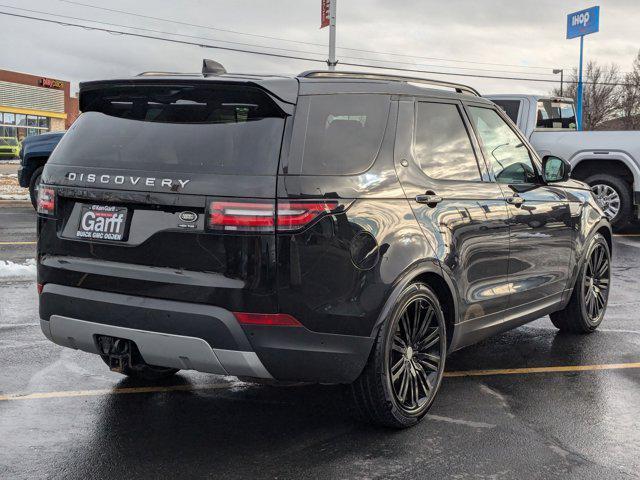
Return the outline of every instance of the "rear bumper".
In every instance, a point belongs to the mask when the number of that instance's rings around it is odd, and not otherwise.
[[[361,372],[368,357],[373,340],[368,337],[316,333],[302,327],[240,326],[232,313],[219,307],[117,294],[52,284],[46,284],[40,296],[41,327],[46,337],[59,345],[98,354],[95,336],[105,335],[128,339],[135,342],[145,362],[157,366],[196,370],[210,373],[286,380],[331,383],[344,383],[353,381]]]

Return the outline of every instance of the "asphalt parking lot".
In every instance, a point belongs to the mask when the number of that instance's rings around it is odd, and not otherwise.
[[[45,339],[39,328],[34,278],[0,279],[0,479],[30,478],[300,478],[636,478],[640,475],[640,300],[640,232],[615,237],[612,290],[607,317],[595,335],[559,335],[547,317],[454,354],[447,360],[447,375],[427,421],[408,431],[391,431],[358,424],[345,414],[339,386],[267,386],[241,382],[234,378],[183,372],[163,385],[136,383],[108,370],[98,357],[56,346]],[[0,261],[22,263],[35,254],[34,213],[29,205],[4,204],[0,206]]]

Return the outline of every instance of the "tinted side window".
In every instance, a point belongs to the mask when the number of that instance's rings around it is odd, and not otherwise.
[[[490,163],[497,181],[501,183],[513,184],[526,183],[535,183],[537,179],[536,171],[527,148],[509,126],[496,112],[491,109],[476,107],[470,107],[469,109],[472,120],[482,141],[486,157]]]
[[[499,107],[503,109],[509,118],[516,124],[517,124],[519,110],[521,101],[517,100],[493,100]]]
[[[302,164],[302,175],[345,175],[362,173],[371,166],[376,157],[382,142],[389,112],[390,97],[385,95],[363,94],[339,94],[335,95],[316,95],[310,97],[309,108],[306,124]]]
[[[481,181],[480,172],[470,139],[459,110],[455,104],[419,102],[417,108],[416,131],[414,149],[415,158],[422,169],[429,177],[436,179],[475,181]]]

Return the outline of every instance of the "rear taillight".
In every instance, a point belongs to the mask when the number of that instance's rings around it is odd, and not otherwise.
[[[338,206],[338,202],[332,201],[310,202],[290,202],[286,201],[282,202],[278,201],[277,206],[277,230],[294,230],[305,226],[315,220],[318,216],[335,212]]]
[[[54,215],[55,211],[55,190],[51,188],[41,186],[38,191],[37,204],[37,211],[39,214],[50,215]]]
[[[209,228],[218,230],[235,231],[251,231],[274,232],[275,202],[241,202],[223,201],[215,200],[210,203],[209,212]]]
[[[37,290],[38,294],[41,294],[43,290],[44,286],[43,284],[39,283],[37,283]]]
[[[278,326],[301,327],[302,325],[296,318],[290,315],[281,313],[275,314],[259,314],[255,313],[233,312],[236,318],[240,324],[249,325]]]
[[[208,227],[212,229],[230,231],[249,231],[272,232],[276,229],[280,231],[287,231],[299,229],[308,225],[321,215],[335,213],[340,205],[337,201],[280,201],[276,203],[267,201],[241,202],[215,200],[210,202]]]

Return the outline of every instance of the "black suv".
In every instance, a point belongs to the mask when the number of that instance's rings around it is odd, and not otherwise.
[[[442,379],[447,353],[548,314],[559,330],[586,333],[595,330],[603,319],[610,285],[611,229],[586,184],[569,179],[569,165],[557,157],[540,158],[499,108],[466,86],[422,79],[359,73],[312,71],[293,77],[241,75],[205,71],[198,75],[144,74],[136,78],[82,83],[80,91],[81,115],[59,144],[43,171],[38,207],[38,282],[42,331],[54,343],[100,355],[112,370],[149,379],[161,378],[182,369],[276,380],[350,384],[348,391],[361,417],[380,424],[403,427],[415,424],[429,409]]]

